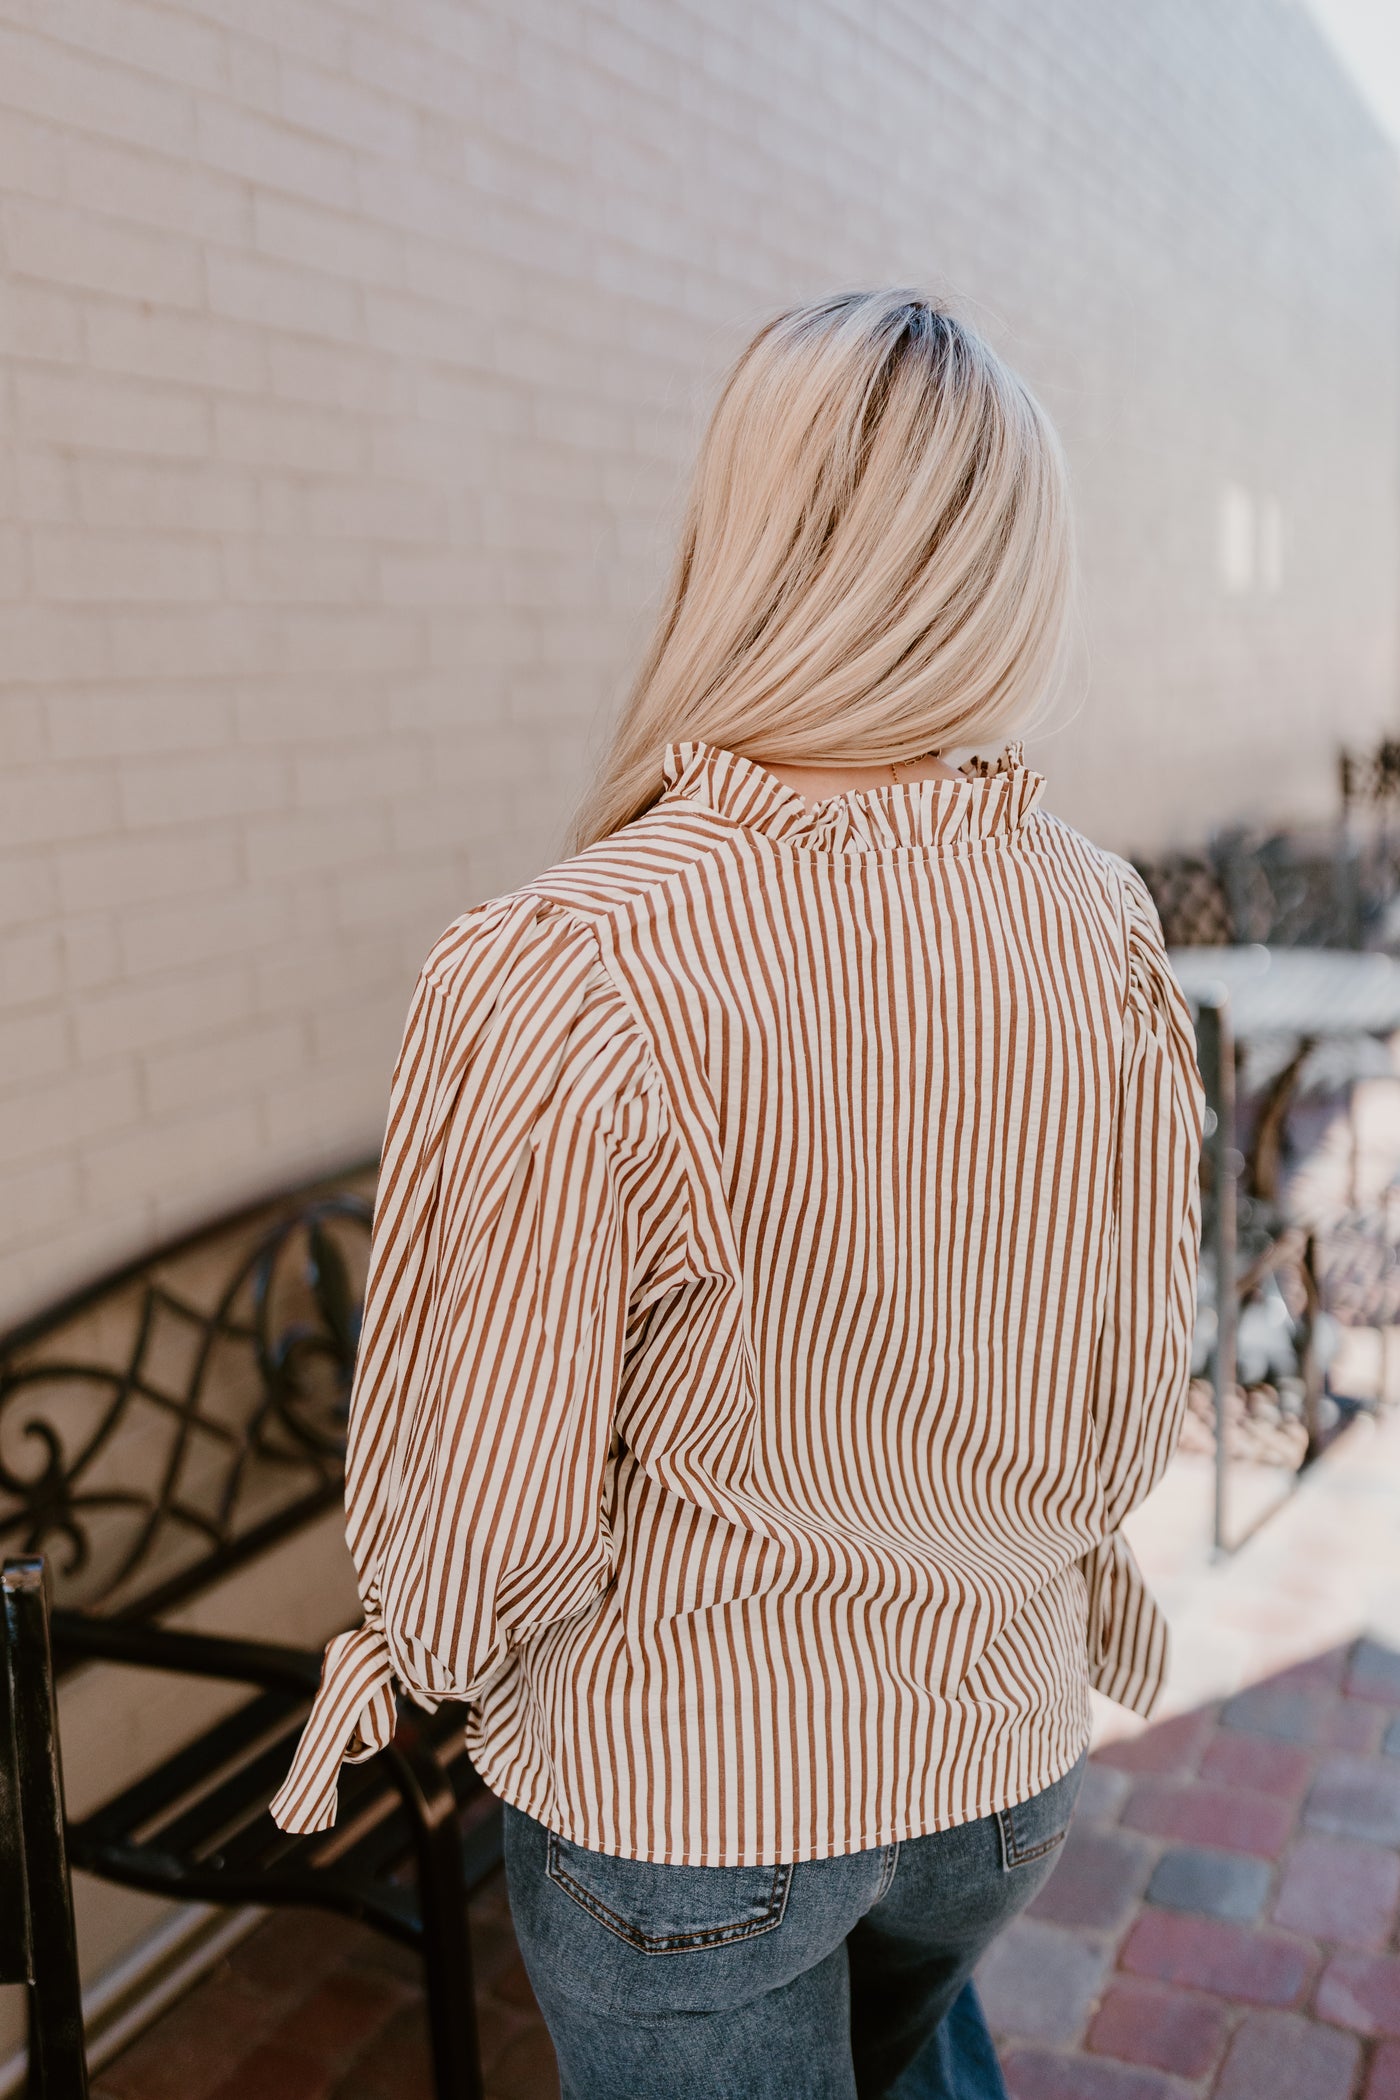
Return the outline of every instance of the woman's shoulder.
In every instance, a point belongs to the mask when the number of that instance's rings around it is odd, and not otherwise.
[[[496,1006],[533,986],[563,988],[604,974],[597,916],[583,896],[554,895],[535,881],[482,900],[459,913],[434,940],[421,964],[420,981],[432,986],[458,1011],[487,1004]]]
[[[443,931],[428,954],[423,968],[445,988],[458,986],[484,968],[501,968],[511,956],[551,953],[560,961],[599,953],[603,925],[695,858],[693,853],[672,851],[663,833],[636,823],[611,837],[560,860],[515,889],[490,896],[461,912]]]
[[[452,1092],[468,1072],[478,1070],[508,1099],[543,1115],[548,1104],[573,1117],[612,1115],[622,1101],[657,1095],[658,1081],[648,1037],[607,963],[597,928],[582,914],[528,884],[475,904],[452,921],[432,945],[420,970],[407,1039],[410,1059],[420,1051],[438,1061]]]
[[[474,969],[484,954],[502,960],[512,949],[550,947],[560,956],[600,952],[606,926],[643,904],[646,896],[725,845],[725,832],[670,822],[668,809],[660,807],[644,814],[613,834],[555,862],[517,888],[487,898],[458,915],[437,940],[425,966],[449,982]]]
[[[1066,876],[1106,943],[1108,953],[1129,997],[1139,993],[1155,1002],[1175,1003],[1179,996],[1156,903],[1141,873],[1127,857],[1092,840],[1061,819],[1037,812],[1032,819],[1038,850],[1057,858],[1056,885],[1063,890]]]
[[[1151,895],[1140,872],[1127,857],[1098,843],[1062,819],[1047,812],[1036,811],[1029,823],[1041,851],[1047,851],[1081,868],[1110,901],[1125,914],[1126,922],[1156,925],[1158,919]]]
[[[534,894],[555,903],[583,919],[597,920],[624,913],[684,872],[734,846],[737,837],[734,825],[693,803],[665,795],[617,831],[552,864],[525,886]]]

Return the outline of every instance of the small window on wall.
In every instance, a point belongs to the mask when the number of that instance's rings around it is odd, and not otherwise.
[[[1254,582],[1256,526],[1254,501],[1248,490],[1235,483],[1225,483],[1221,489],[1218,516],[1218,560],[1221,579],[1231,593],[1249,592]]]
[[[1217,561],[1221,581],[1231,594],[1244,594],[1256,589],[1270,596],[1281,591],[1283,579],[1283,511],[1277,497],[1257,498],[1245,486],[1229,481],[1221,486],[1217,517]]]
[[[1277,499],[1270,498],[1261,504],[1259,514],[1258,561],[1260,586],[1269,594],[1276,594],[1281,590],[1283,578],[1283,539],[1281,507]]]

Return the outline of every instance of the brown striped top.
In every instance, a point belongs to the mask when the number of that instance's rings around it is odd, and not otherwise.
[[[805,801],[754,760],[696,739],[670,745],[660,799],[620,831],[449,926],[421,971],[393,1084],[350,1429],[346,1508],[365,1621],[330,1644],[319,1694],[273,1814],[290,1831],[333,1823],[339,1762],[368,1756],[392,1731],[394,1685],[424,1705],[464,1700],[469,1754],[494,1790],[576,1844],[653,1861],[718,1866],[825,1858],[946,1827],[1021,1800],[1068,1769],[1087,1739],[1089,1684],[1146,1713],[1164,1675],[1165,1632],[1118,1528],[1160,1475],[1177,1436],[1187,1379],[1199,1229],[1197,1158],[1202,1108],[1191,1021],[1137,874],[1037,807],[1043,785],[1015,747],[957,780],[921,780]]]

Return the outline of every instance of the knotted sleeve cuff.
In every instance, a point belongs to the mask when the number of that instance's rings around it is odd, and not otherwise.
[[[1089,1605],[1088,1617],[1090,1681],[1096,1690],[1145,1719],[1150,1715],[1165,1681],[1168,1662],[1168,1630],[1164,1615],[1149,1591],[1125,1537],[1115,1532],[1093,1549],[1083,1562]]]
[[[396,1714],[390,1655],[382,1629],[368,1622],[333,1638],[327,1646],[319,1688],[286,1779],[269,1806],[274,1820],[284,1832],[307,1833],[332,1828],[337,1815],[339,1770],[342,1762],[360,1763],[388,1745],[394,1733]]]

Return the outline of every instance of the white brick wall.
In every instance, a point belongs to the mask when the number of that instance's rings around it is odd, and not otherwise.
[[[1219,817],[1326,805],[1336,737],[1368,738],[1394,716],[1398,235],[1394,169],[1292,0],[1123,5],[1111,0],[461,0],[0,0],[0,1311],[16,1310],[215,1204],[375,1145],[413,968],[447,918],[554,857],[590,743],[639,646],[699,415],[731,350],[778,300],[890,277],[948,284],[1045,393],[1073,453],[1086,573],[1086,696],[1076,718],[1039,748],[1055,805],[1120,847],[1199,832]],[[1285,591],[1228,596],[1215,569],[1216,504],[1225,481],[1282,505]]]

